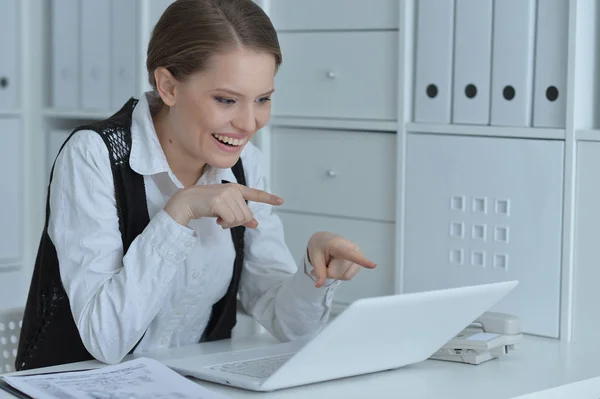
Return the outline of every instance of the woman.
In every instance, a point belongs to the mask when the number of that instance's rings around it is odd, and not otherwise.
[[[37,259],[25,314],[16,368],[25,369],[95,358],[106,363],[119,363],[126,354],[230,337],[235,321],[236,295],[246,310],[279,340],[305,339],[317,333],[327,320],[338,281],[352,279],[361,267],[374,268],[374,264],[363,256],[354,243],[328,232],[316,232],[308,242],[304,266],[298,269],[285,244],[280,220],[270,210],[284,200],[267,192],[260,152],[249,141],[269,120],[275,73],[282,60],[276,33],[266,14],[250,0],[178,0],[167,9],[156,25],[148,46],[147,65],[152,91],[138,100],[131,100],[109,120],[76,129],[64,145],[55,162],[48,196],[47,221]]]

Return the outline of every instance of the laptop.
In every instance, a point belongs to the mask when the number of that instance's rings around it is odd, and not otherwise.
[[[254,391],[270,391],[398,368],[426,360],[462,330],[516,287],[517,281],[504,282],[380,297],[360,299],[354,302],[324,327],[321,332],[308,341],[279,343],[265,347],[207,355],[186,357],[164,361],[166,365],[181,374],[199,379]]]

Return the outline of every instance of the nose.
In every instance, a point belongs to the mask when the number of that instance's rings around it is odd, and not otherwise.
[[[252,106],[240,108],[232,123],[233,126],[247,134],[254,133],[257,125],[254,111]]]

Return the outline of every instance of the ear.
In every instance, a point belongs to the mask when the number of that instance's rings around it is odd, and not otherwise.
[[[176,102],[175,89],[177,84],[177,80],[173,77],[169,70],[163,67],[158,67],[154,72],[154,76],[156,84],[157,90],[162,100],[166,105],[170,106],[174,106]]]

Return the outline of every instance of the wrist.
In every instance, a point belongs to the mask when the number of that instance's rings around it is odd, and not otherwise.
[[[175,194],[167,203],[164,208],[166,212],[174,221],[183,226],[187,226],[191,220],[191,214],[189,205],[186,200],[186,196],[182,194],[184,190],[182,190]]]

